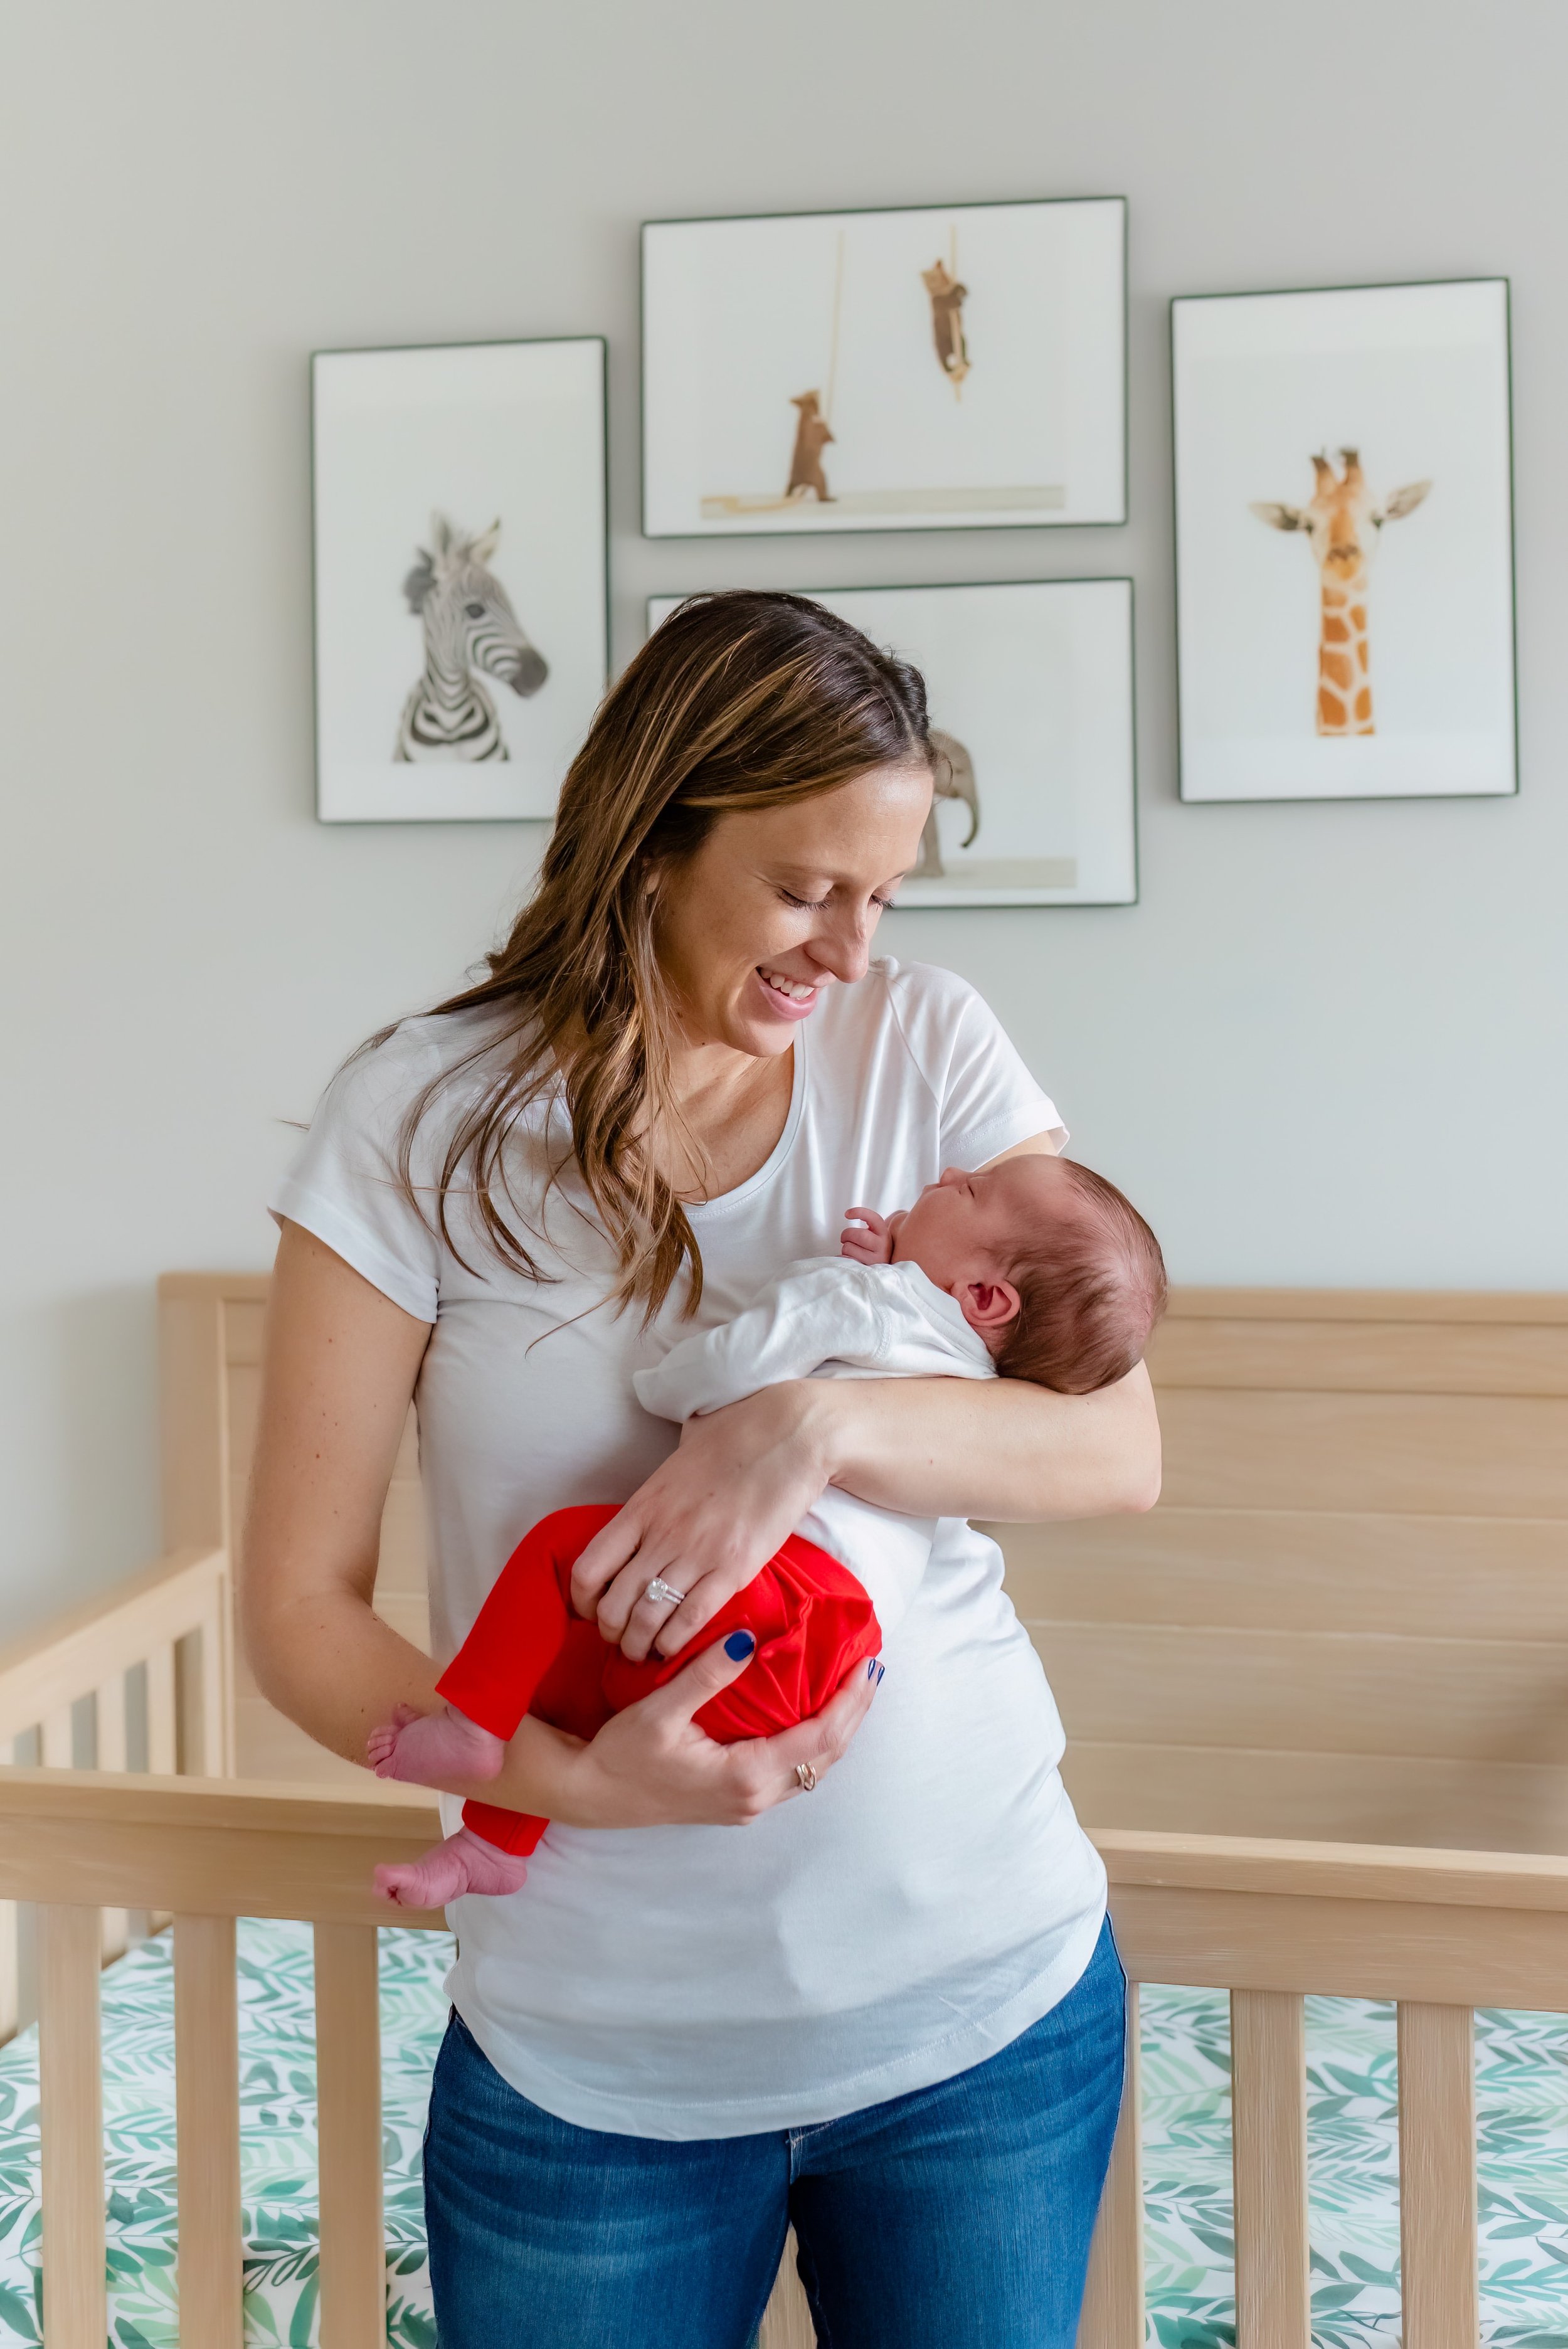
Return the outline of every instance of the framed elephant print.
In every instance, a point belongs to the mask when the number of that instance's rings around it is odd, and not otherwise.
[[[813,599],[918,666],[925,675],[937,761],[937,792],[915,869],[903,881],[896,903],[907,906],[1113,905],[1135,903],[1138,895],[1131,581],[1122,578],[1033,583],[812,591]],[[657,626],[681,599],[665,596],[649,602],[649,627]]]
[[[1497,796],[1517,790],[1508,284],[1504,279],[1181,298],[1172,304],[1181,798],[1191,801]]]
[[[324,822],[551,820],[561,781],[607,683],[604,342],[597,336],[562,339],[315,353],[312,364],[317,808]]]
[[[647,222],[644,229],[644,533],[650,537],[1123,523],[1126,519],[1126,200],[1097,198]]]

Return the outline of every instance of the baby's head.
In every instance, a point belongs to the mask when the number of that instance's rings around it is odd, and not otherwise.
[[[913,1261],[955,1300],[991,1350],[998,1371],[1068,1393],[1085,1394],[1117,1381],[1138,1363],[1166,1302],[1166,1277],[1160,1246],[1147,1223],[1110,1183],[1072,1160],[1029,1153],[974,1174],[951,1168],[927,1188],[897,1226],[893,1260]]]

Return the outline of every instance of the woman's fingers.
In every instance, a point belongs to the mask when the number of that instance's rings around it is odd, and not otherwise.
[[[842,1757],[865,1717],[882,1681],[884,1668],[878,1659],[869,1659],[864,1667],[858,1667],[820,1713],[768,1740],[760,1745],[770,1764],[795,1785],[786,1791],[800,1791],[797,1767],[805,1762],[820,1775]]]
[[[704,1704],[737,1679],[748,1666],[756,1651],[756,1638],[749,1631],[735,1630],[723,1640],[716,1640],[668,1682],[642,1702],[652,1714],[656,1714],[667,1724],[686,1725]]]
[[[578,1614],[586,1619],[596,1612],[602,1594],[634,1555],[643,1536],[637,1513],[629,1506],[622,1509],[585,1547],[573,1566],[571,1585],[572,1602]]]

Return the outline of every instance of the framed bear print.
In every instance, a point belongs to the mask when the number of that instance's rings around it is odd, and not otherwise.
[[[604,343],[598,336],[315,354],[312,365],[318,815],[325,822],[552,819],[561,780],[604,690],[607,668]]]
[[[896,903],[905,906],[1109,905],[1132,904],[1138,896],[1131,581],[1110,579],[813,592],[813,600],[914,663],[926,678],[935,753],[936,793],[915,868],[900,885]],[[680,601],[667,596],[649,602],[650,627],[656,626]]]
[[[644,531],[649,537],[1116,523],[1126,521],[1126,202],[1112,198],[649,222],[644,226]]]
[[[1508,285],[1501,279],[1178,299],[1172,306],[1181,798],[1191,801],[1499,796],[1517,790]]]

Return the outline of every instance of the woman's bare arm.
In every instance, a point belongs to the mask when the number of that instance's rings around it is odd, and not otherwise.
[[[245,1543],[242,1609],[246,1645],[263,1693],[325,1746],[363,1763],[366,1735],[400,1703],[436,1711],[436,1666],[372,1613],[382,1507],[431,1327],[402,1311],[315,1237],[292,1223],[284,1227],[269,1305],[262,1406]],[[453,1781],[445,1790],[584,1826],[688,1823],[741,1824],[798,1791],[796,1764],[810,1760],[820,1775],[841,1754],[869,1704],[874,1682],[848,1688],[816,1719],[772,1739],[721,1747],[693,1728],[690,1715],[746,1667],[715,1648],[654,1697],[628,1709],[587,1745],[534,1719],[524,1719],[500,1778],[481,1787]]]

